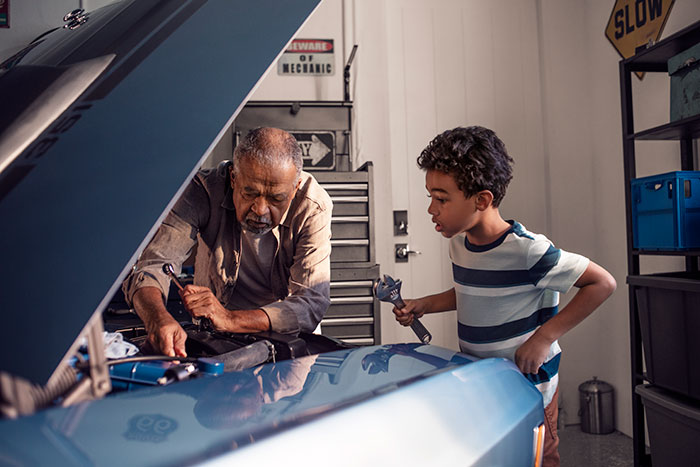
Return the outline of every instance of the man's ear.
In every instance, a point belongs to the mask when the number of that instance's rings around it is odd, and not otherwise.
[[[494,198],[493,193],[489,190],[482,190],[476,194],[476,208],[481,211],[485,210],[490,206],[491,206]]]
[[[231,185],[233,186],[234,181],[235,177],[233,167],[233,165],[230,165],[229,168],[229,177]]]

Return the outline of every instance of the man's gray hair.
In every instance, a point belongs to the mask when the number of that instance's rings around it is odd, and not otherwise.
[[[279,167],[290,162],[296,167],[297,177],[302,173],[303,161],[301,149],[296,139],[289,133],[281,129],[265,127],[261,127],[251,130],[236,147],[233,154],[233,173],[238,175],[240,160],[247,159],[272,167]]]

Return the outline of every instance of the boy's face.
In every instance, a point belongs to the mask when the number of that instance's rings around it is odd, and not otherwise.
[[[436,224],[435,229],[447,238],[470,229],[478,222],[479,212],[476,201],[477,195],[467,198],[457,185],[453,176],[440,171],[432,170],[426,170],[426,188],[431,199],[428,212],[432,217],[432,221]]]

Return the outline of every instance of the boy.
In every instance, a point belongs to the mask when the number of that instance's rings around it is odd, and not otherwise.
[[[426,188],[431,199],[428,210],[437,231],[450,240],[450,257],[453,264],[454,287],[442,293],[406,301],[406,308],[393,310],[398,321],[405,326],[426,313],[457,310],[460,348],[463,352],[481,357],[504,357],[513,360],[521,371],[542,393],[545,409],[546,431],[543,466],[559,466],[557,423],[558,366],[561,351],[557,339],[582,321],[610,296],[616,287],[616,281],[606,270],[584,257],[555,248],[545,236],[529,232],[519,222],[503,220],[498,209],[512,176],[512,160],[500,139],[490,129],[475,126],[448,130],[434,138],[417,159],[419,167],[426,171]],[[568,291],[574,285],[580,289],[565,308],[558,312],[559,293]]]

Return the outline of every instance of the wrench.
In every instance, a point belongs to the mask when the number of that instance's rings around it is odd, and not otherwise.
[[[173,281],[180,291],[184,291],[184,288],[178,279],[176,275],[173,266],[169,263],[163,264],[163,272],[169,276],[170,276]],[[193,316],[192,321],[195,325],[199,325],[200,331],[210,331],[214,329],[213,325],[209,319],[205,317],[201,318],[194,318]]]
[[[378,279],[373,288],[375,296],[381,301],[392,303],[399,308],[405,308],[405,303],[400,296],[401,280],[395,280],[390,276],[384,273],[383,278]],[[419,320],[418,318],[414,318],[410,326],[422,343],[429,344],[432,338],[431,334]]]

